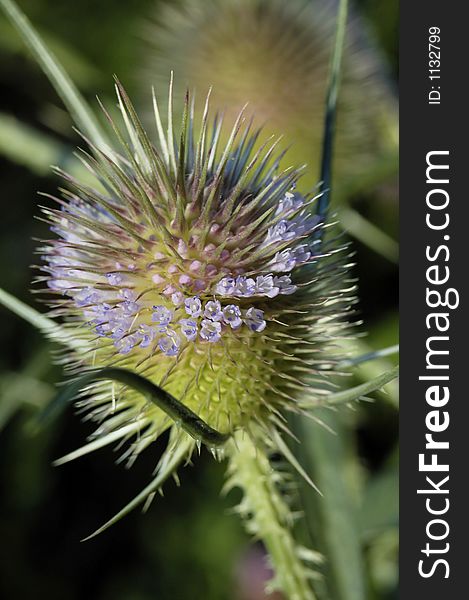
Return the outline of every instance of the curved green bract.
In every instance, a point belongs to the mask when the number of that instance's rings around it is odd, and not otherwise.
[[[114,380],[138,391],[162,410],[193,438],[211,447],[222,446],[229,438],[232,433],[222,433],[214,429],[204,421],[194,412],[166,391],[141,375],[125,369],[112,367],[104,367],[104,368],[88,371],[83,375],[69,383],[65,387],[42,413],[40,421],[47,420],[62,409],[64,405],[72,401],[85,386],[100,380]]]

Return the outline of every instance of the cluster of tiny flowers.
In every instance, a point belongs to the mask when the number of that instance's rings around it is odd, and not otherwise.
[[[243,276],[239,276],[235,278],[230,277],[226,277],[220,280],[214,289],[216,294],[221,296],[236,297],[267,296],[265,297],[273,298],[279,294],[283,294],[287,295],[292,294],[297,290],[297,286],[293,285],[289,276],[275,276],[269,274],[265,275],[257,276],[256,279]]]
[[[158,349],[167,356],[176,356],[181,351],[183,341],[193,342],[199,339],[204,342],[214,343],[220,340],[224,328],[239,329],[243,324],[254,332],[262,332],[266,326],[263,311],[252,307],[245,310],[234,304],[223,305],[217,300],[210,300],[204,303],[197,297],[185,297],[183,293],[177,292],[172,295],[172,308],[162,305],[154,305],[150,308],[136,301],[134,291],[127,289],[120,290],[119,302],[110,302],[111,293],[88,287],[75,294],[74,298],[76,306],[84,309],[84,313],[95,330],[98,336],[112,339],[116,350],[121,354],[127,354],[135,347]],[[142,319],[151,309],[151,325]]]
[[[316,215],[312,215],[305,205],[303,197],[291,192],[286,192],[278,205],[275,216],[280,217],[278,221],[268,229],[267,234],[262,246],[266,246],[291,242],[297,242],[302,238],[307,238],[320,223],[320,218]],[[279,251],[269,263],[269,267],[272,272],[286,272],[291,271],[296,267],[309,261],[313,255],[308,244],[299,242]],[[279,292],[283,293],[293,293],[291,292]]]
[[[128,289],[122,289],[119,293],[119,300],[115,302],[115,295],[109,292],[88,287],[75,294],[74,299],[76,306],[84,308],[84,314],[100,337],[108,337],[112,339],[117,350],[123,354],[127,354],[137,343],[142,347],[148,347],[153,339],[152,334],[144,324],[139,325],[136,331],[130,334],[142,306],[136,300],[134,292]]]
[[[177,356],[186,343],[198,341],[210,343],[219,342],[225,330],[238,330],[243,325],[254,332],[261,332],[267,327],[263,311],[254,307],[242,308],[232,301],[235,297],[240,299],[262,297],[272,299],[280,295],[294,294],[298,287],[293,284],[290,274],[295,268],[310,261],[314,255],[305,240],[319,224],[319,219],[308,212],[303,196],[291,191],[285,193],[278,202],[271,225],[267,230],[261,248],[279,249],[263,267],[267,273],[254,276],[239,274],[232,275],[225,270],[226,275],[210,286],[203,282],[201,291],[212,296],[210,300],[202,301],[197,290],[184,293],[167,284],[164,276],[154,275],[151,280],[157,285],[162,284],[165,290],[159,295],[161,304],[156,304],[139,297],[132,288],[132,274],[136,267],[133,263],[124,265],[128,274],[118,272],[124,266],[116,263],[116,271],[107,273],[104,277],[107,289],[102,289],[103,276],[91,275],[98,285],[85,287],[77,291],[75,282],[68,280],[67,275],[79,280],[81,276],[80,271],[71,270],[76,254],[75,250],[62,249],[61,255],[47,257],[54,277],[48,281],[50,287],[71,296],[99,337],[110,339],[118,353],[126,355],[136,346],[152,352],[158,350],[167,356]],[[66,241],[80,232],[68,224],[68,228],[58,226],[59,232]],[[181,239],[177,251],[185,256],[187,249]],[[109,215],[96,213],[95,217],[109,221]],[[86,215],[94,210],[80,205]],[[210,276],[216,276],[215,267]]]
[[[308,262],[312,256],[312,252],[307,243],[297,243],[276,253],[274,257],[267,266],[272,273],[253,278],[242,276],[234,277],[225,277],[219,281],[214,290],[217,295],[236,297],[265,296],[269,298],[273,298],[280,294],[288,295],[293,293],[297,290],[297,286],[293,285],[289,275],[276,276],[272,274],[278,272],[290,272],[297,267]],[[304,205],[304,200],[301,196],[287,191],[279,203],[275,215],[279,220],[269,228],[261,247],[280,244],[287,242],[294,242],[309,235],[318,225],[320,221],[318,216],[310,214]]]

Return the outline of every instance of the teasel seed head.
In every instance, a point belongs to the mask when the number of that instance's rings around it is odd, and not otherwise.
[[[307,163],[311,166],[300,184],[305,191],[315,183],[319,171],[326,93],[335,23],[335,8],[328,1],[278,0],[184,0],[179,3],[159,3],[153,20],[144,26],[139,76],[144,97],[148,81],[162,86],[170,67],[190,89],[205,90],[207,84],[213,85],[212,106],[233,119],[244,104],[249,103],[247,114],[254,115],[256,125],[264,128],[258,144],[271,134],[284,136],[285,145],[293,145],[282,165]],[[396,101],[385,75],[386,69],[383,59],[371,41],[364,23],[355,15],[348,32],[339,105],[335,160],[339,185],[342,178],[370,170],[375,163],[396,152],[395,122],[396,114]],[[176,105],[183,105],[184,89],[175,90]]]
[[[346,252],[332,235],[329,242],[322,240],[326,224],[315,213],[316,193],[300,194],[295,188],[302,169],[279,169],[278,139],[253,152],[257,135],[240,112],[223,147],[220,143],[223,120],[209,120],[209,97],[206,101],[198,138],[194,139],[194,106],[187,94],[180,132],[176,135],[172,117],[172,81],[169,96],[169,130],[164,133],[155,96],[155,136],[145,132],[121,84],[115,85],[124,130],[107,115],[117,137],[117,149],[90,147],[90,152],[82,152],[83,161],[96,177],[96,187],[89,187],[62,172],[67,183],[57,209],[43,208],[56,236],[39,250],[44,257],[43,278],[53,296],[51,314],[61,318],[75,335],[89,344],[89,353],[71,356],[71,368],[119,367],[140,374],[169,393],[215,429],[225,433],[263,431],[262,435],[274,440],[274,431],[285,429],[285,413],[303,410],[305,399],[317,398],[328,388],[325,373],[335,365],[334,339],[348,331],[346,318],[354,304],[353,286],[347,275]],[[162,433],[171,428],[173,441],[183,434],[167,414],[131,387],[101,381],[89,386],[79,404],[98,425],[89,450],[122,439],[134,438],[125,455],[131,462]],[[187,455],[191,454],[195,442],[186,440]]]

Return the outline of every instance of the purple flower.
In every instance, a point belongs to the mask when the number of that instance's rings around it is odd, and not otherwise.
[[[131,301],[126,300],[120,304],[120,307],[124,315],[130,316],[134,315],[139,311],[140,307],[138,303]]]
[[[234,294],[235,290],[235,279],[231,277],[225,277],[219,281],[215,287],[215,293],[222,296],[230,296]]]
[[[125,288],[120,290],[120,295],[124,300],[131,301],[135,301],[135,300],[137,296],[136,294],[133,290]]]
[[[251,278],[247,278],[243,276],[238,276],[236,279],[236,287],[234,295],[243,297],[247,297],[252,296],[255,292],[255,281]]]
[[[197,336],[197,331],[198,329],[196,321],[191,319],[180,319],[179,323],[181,327],[181,331],[188,341],[194,341]]]
[[[160,305],[156,306],[153,306],[154,310],[152,314],[152,321],[156,323],[161,326],[167,326],[171,322],[173,314],[172,311],[165,307]]]
[[[273,298],[279,294],[279,288],[274,285],[273,276],[269,274],[265,276],[257,276],[256,281],[255,293],[260,295],[264,295],[270,298]]]
[[[128,354],[132,349],[138,342],[138,339],[136,335],[131,335],[118,339],[114,343],[114,345],[120,354]]]
[[[245,323],[252,331],[256,332],[260,332],[264,330],[266,326],[266,322],[263,317],[264,317],[264,313],[262,310],[251,307],[246,312],[244,318]]]
[[[223,312],[222,314],[221,306],[219,301],[210,301],[206,303],[204,311],[204,316],[208,319],[215,321],[221,321],[223,317]]]
[[[102,295],[98,291],[91,287],[87,287],[74,294],[74,298],[76,305],[80,307],[91,304],[96,304],[102,300]]]
[[[311,256],[311,252],[309,248],[306,244],[297,246],[293,250],[293,254],[296,264],[297,265],[305,263],[309,260]]]
[[[282,219],[272,226],[268,230],[266,241],[267,243],[271,243],[283,241],[288,241],[292,240],[297,237],[301,234],[297,227],[295,222],[286,219]]]
[[[155,337],[155,329],[146,324],[141,324],[138,330],[138,334],[141,340],[140,347],[145,348],[151,344]]]
[[[224,307],[223,312],[223,319],[226,324],[230,325],[231,328],[235,329],[239,327],[242,323],[241,312],[238,306],[231,304]]]
[[[158,345],[159,349],[167,356],[174,356],[178,354],[180,349],[180,339],[174,331],[170,330],[158,340]]]
[[[106,303],[102,303],[96,305],[91,308],[92,312],[96,317],[102,321],[107,321],[110,317],[112,313],[112,306]]]
[[[201,321],[202,328],[201,326],[200,337],[209,342],[215,342],[219,341],[220,337],[221,329],[221,323],[205,319]]]
[[[121,274],[117,273],[109,273],[105,275],[110,285],[115,286],[119,286],[123,281],[123,277]]]
[[[280,272],[291,271],[296,265],[296,260],[293,251],[290,247],[276,254],[274,258],[269,265],[273,272]]]
[[[129,330],[129,328],[123,324],[123,325],[118,324],[120,325],[117,325],[113,326],[113,332],[111,336],[114,340],[120,340],[125,336],[126,336]]]
[[[111,330],[111,326],[107,323],[101,323],[96,325],[95,330],[98,335],[102,337],[106,336],[110,331]]]
[[[183,304],[185,297],[183,293],[181,292],[175,292],[171,295],[171,299],[172,303],[176,306],[179,306]]]
[[[313,231],[320,222],[320,218],[316,215],[311,215],[307,210],[303,210],[299,215],[297,215],[292,219],[282,219],[269,228],[263,246],[265,246],[273,243],[289,241],[308,235]]]
[[[297,193],[286,192],[283,199],[280,200],[278,207],[275,214],[277,215],[281,214],[285,214],[299,210],[304,204],[304,200],[302,196]]]
[[[295,267],[308,261],[311,256],[311,252],[307,244],[303,244],[292,248],[287,248],[276,254],[274,258],[269,264],[270,267],[273,272],[283,272],[292,271]]]
[[[281,294],[288,295],[292,294],[297,291],[297,286],[293,285],[289,276],[284,275],[279,277],[274,277],[274,284],[279,287]]]
[[[202,307],[200,299],[197,297],[192,297],[185,300],[184,302],[186,313],[193,317],[197,317],[201,315],[202,311]]]

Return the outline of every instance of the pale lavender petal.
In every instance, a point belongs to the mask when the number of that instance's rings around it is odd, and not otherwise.
[[[222,314],[221,306],[219,301],[210,301],[206,303],[204,310],[204,316],[208,319],[215,321],[221,321],[223,317],[223,312]]]
[[[181,327],[181,331],[188,341],[192,341],[196,339],[197,335],[197,331],[198,329],[196,321],[191,319],[180,319],[179,323]]]
[[[221,332],[221,323],[212,321],[207,319],[203,319],[201,323],[200,337],[205,340],[209,342],[215,342],[219,341]]]
[[[247,326],[254,332],[260,332],[264,330],[266,326],[266,322],[263,317],[264,317],[264,313],[262,310],[251,307],[246,312],[244,316],[244,321]]]
[[[230,325],[231,328],[235,329],[242,325],[241,313],[240,308],[236,305],[231,304],[224,307],[223,312],[223,319],[226,324]]]
[[[201,315],[202,311],[202,305],[200,299],[197,297],[192,297],[185,300],[184,302],[186,313],[193,317],[197,317]]]
[[[152,321],[158,324],[163,326],[167,325],[171,322],[173,315],[172,311],[165,307],[160,305],[153,307],[154,311],[152,314]]]

